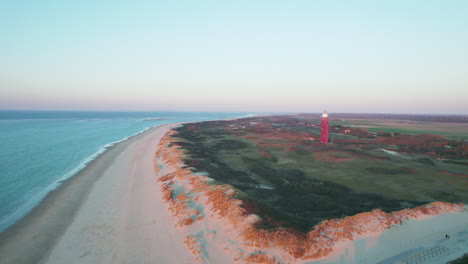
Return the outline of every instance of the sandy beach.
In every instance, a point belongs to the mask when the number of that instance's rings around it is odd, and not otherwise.
[[[204,186],[192,180],[199,179],[205,182],[204,175],[189,176],[189,171],[181,168],[180,153],[164,151],[169,145],[162,138],[176,123],[152,128],[112,147],[56,190],[50,193],[40,205],[13,227],[0,234],[0,264],[43,263],[236,263],[320,263],[324,264],[349,263],[378,263],[382,264],[403,263],[442,263],[460,256],[468,250],[468,211],[466,206],[460,211],[434,215],[415,216],[378,233],[367,232],[352,235],[353,240],[344,239],[334,244],[332,252],[314,260],[286,257],[287,261],[278,262],[270,256],[285,256],[277,246],[260,248],[246,246],[239,232],[257,218],[253,215],[247,217],[240,228],[233,228],[224,218],[219,216],[214,203],[200,192],[197,199],[190,199],[190,190]],[[183,198],[187,205],[170,200],[164,188],[169,186],[164,182],[172,179],[172,191],[180,193],[176,199]],[[451,239],[444,239],[445,234],[451,234]],[[235,209],[236,203],[231,207],[225,212]],[[195,219],[190,215],[197,210]],[[219,189],[228,195],[227,189]],[[190,218],[196,220],[187,222]]]
[[[167,209],[163,205],[159,188],[153,171],[153,160],[155,149],[160,139],[172,125],[160,125],[114,146],[57,189],[49,194],[32,212],[13,227],[0,234],[0,262],[4,264],[35,263],[193,263],[193,258],[187,251],[183,243],[184,236],[175,229]]]

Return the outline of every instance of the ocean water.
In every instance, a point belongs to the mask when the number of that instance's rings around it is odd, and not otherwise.
[[[37,111],[0,111],[0,232],[6,229],[25,215],[45,197],[47,193],[59,186],[61,182],[71,177],[111,146],[116,143],[156,125],[177,122],[210,120],[249,116],[249,114],[240,113],[154,112],[81,112]]]

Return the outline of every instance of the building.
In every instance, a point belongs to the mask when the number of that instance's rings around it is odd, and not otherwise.
[[[321,118],[321,132],[320,141],[321,143],[326,144],[328,143],[328,115],[326,111],[324,111]]]

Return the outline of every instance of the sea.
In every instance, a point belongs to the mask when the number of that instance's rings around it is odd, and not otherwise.
[[[253,116],[253,113],[178,112],[89,112],[67,111],[10,111],[0,110],[0,232],[5,230],[23,217],[33,208],[51,191],[58,187],[65,180],[73,176],[90,162],[106,151],[109,147],[130,137],[143,132],[151,127],[168,123],[213,120]]]

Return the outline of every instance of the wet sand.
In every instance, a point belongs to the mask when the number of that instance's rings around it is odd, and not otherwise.
[[[163,204],[153,169],[154,152],[160,139],[173,124],[152,128],[123,142],[117,144],[101,155],[76,175],[63,183],[60,187],[52,192],[24,218],[11,228],[0,234],[0,259],[2,264],[35,263],[193,263],[193,258],[187,251],[183,243],[184,237],[175,229],[170,216]]]
[[[173,217],[168,210],[168,204],[164,202],[163,195],[154,170],[155,152],[162,137],[175,123],[156,127],[115,145],[45,198],[43,202],[17,224],[0,235],[0,264],[20,263],[195,263],[196,256],[192,255],[184,244],[188,235],[203,241],[198,259],[199,263],[232,263],[237,257],[238,263],[244,263],[238,257],[237,248],[242,251],[242,243],[236,244],[236,238],[239,230],[223,230],[226,222],[213,216],[208,204],[199,207],[206,209],[203,213],[206,217],[191,226],[176,229],[177,217]],[[394,264],[420,254],[433,255],[442,246],[450,251],[429,260],[433,263],[440,263],[457,257],[467,250],[468,211],[466,207],[461,212],[428,217],[428,219],[408,220],[401,225],[395,225],[377,236],[361,237],[351,241],[345,241],[336,247],[329,256],[315,261],[292,260],[291,263],[361,263]],[[159,161],[160,168],[158,176],[162,176],[178,168]],[[449,241],[441,239],[447,232],[453,236]]]

